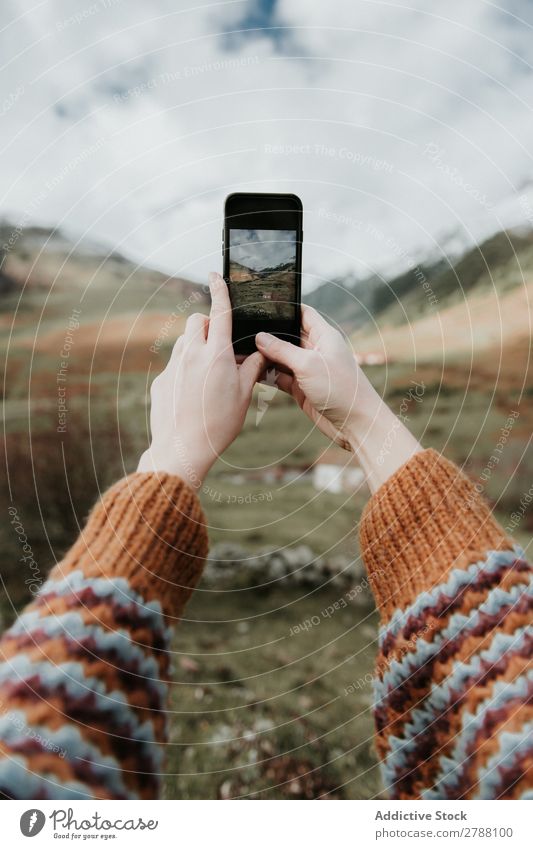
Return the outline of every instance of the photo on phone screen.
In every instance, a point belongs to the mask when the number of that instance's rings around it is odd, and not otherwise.
[[[224,276],[228,284],[232,307],[233,345],[236,353],[249,353],[255,350],[255,335],[261,331],[266,331],[297,344],[300,339],[302,216],[302,202],[294,195],[240,193],[231,195],[226,199],[223,243],[224,263]]]
[[[292,321],[294,317],[296,296],[296,231],[287,230],[230,229],[230,253],[229,276],[232,286],[234,315],[236,319],[242,318],[277,319]]]

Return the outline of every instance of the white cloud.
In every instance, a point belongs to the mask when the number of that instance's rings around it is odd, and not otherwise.
[[[280,29],[227,37],[224,31],[240,29],[251,4],[236,1],[201,5],[133,0],[67,0],[37,5],[12,0],[0,38],[2,134],[0,164],[0,213],[16,218],[23,216],[101,239],[147,263],[202,279],[210,268],[221,268],[220,233],[224,196],[231,191],[294,191],[304,199],[304,267],[307,286],[352,268],[362,273],[404,264],[416,251],[435,247],[442,235],[460,229],[477,239],[524,214],[517,188],[531,172],[531,66],[533,43],[530,24],[510,15],[529,15],[526,1],[510,3],[505,13],[489,2],[374,2],[334,0],[326,4],[279,0],[272,21]]]
[[[263,270],[284,264],[290,261],[294,262],[296,257],[295,239],[296,233],[290,230],[260,230],[235,228],[230,230],[230,255],[232,259],[254,270]]]

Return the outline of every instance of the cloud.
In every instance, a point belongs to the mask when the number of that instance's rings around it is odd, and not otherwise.
[[[290,261],[294,262],[296,257],[295,240],[295,231],[285,230],[260,230],[235,228],[230,230],[230,254],[232,259],[254,270],[262,270],[284,264]]]
[[[220,236],[224,196],[232,191],[291,191],[304,201],[304,288],[349,270],[362,274],[403,266],[421,252],[446,250],[450,233],[466,244],[523,217],[525,181],[531,171],[533,38],[528,2],[511,2],[505,11],[482,0],[439,2],[335,0],[324,5],[295,0],[257,3],[254,16],[246,2],[177,3],[161,0],[148,4],[135,0],[68,0],[35,6],[25,0],[7,3],[0,43],[5,66],[0,85],[2,132],[0,167],[0,213],[15,220],[22,217],[102,240],[143,262],[199,279],[221,265]]]

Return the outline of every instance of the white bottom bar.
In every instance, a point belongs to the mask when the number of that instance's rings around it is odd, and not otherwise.
[[[415,802],[351,801],[244,801],[48,802],[10,801],[2,805],[2,845],[7,847],[35,845],[35,847],[85,845],[137,847],[182,847],[188,844],[195,849],[242,849],[290,849],[297,846],[313,849],[329,847],[366,849],[371,846],[421,848],[436,847],[488,847],[497,845],[499,849],[530,849],[533,843],[530,821],[533,810],[530,802]],[[35,836],[35,844],[28,844],[28,839]]]

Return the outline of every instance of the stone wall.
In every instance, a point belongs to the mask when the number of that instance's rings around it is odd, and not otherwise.
[[[308,545],[301,545],[279,549],[264,549],[254,552],[247,551],[239,545],[228,543],[218,543],[211,548],[201,584],[207,588],[239,588],[248,587],[260,590],[272,589],[281,585],[315,589],[322,588],[335,588],[342,592],[360,587],[360,593],[351,593],[351,596],[361,595],[361,600],[372,606],[372,596],[364,568],[360,556],[352,559],[343,555],[334,555],[328,558],[317,556]]]

